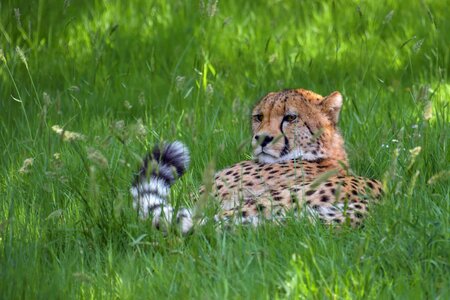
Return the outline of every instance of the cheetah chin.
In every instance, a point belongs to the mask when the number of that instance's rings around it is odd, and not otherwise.
[[[316,161],[322,159],[323,159],[323,157],[319,155],[314,155],[307,153],[303,153],[301,149],[295,149],[287,154],[280,157],[277,157],[266,152],[259,151],[259,153],[258,154],[254,153],[254,159],[260,162],[261,163],[267,164],[274,163],[283,162],[295,159],[310,161]]]

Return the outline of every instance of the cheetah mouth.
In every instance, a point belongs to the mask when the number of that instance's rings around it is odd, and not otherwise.
[[[260,149],[262,148],[260,146],[258,150],[257,148],[254,152],[254,156],[259,162],[266,163],[272,163],[278,161],[280,157],[279,156],[272,153],[271,154],[272,151],[264,149]]]
[[[269,163],[280,162],[289,160],[294,159],[302,159],[309,160],[307,155],[305,156],[301,149],[295,149],[284,155],[277,155],[273,154],[273,151],[267,151],[267,149],[263,149],[259,148],[254,151],[254,157],[260,162],[265,163]]]

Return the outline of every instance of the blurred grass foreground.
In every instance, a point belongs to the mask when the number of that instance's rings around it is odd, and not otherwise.
[[[101,1],[1,0],[0,11],[0,299],[94,298],[145,299],[175,298],[216,299],[298,298],[303,299],[450,299],[449,177],[450,21],[447,1],[146,1]],[[163,234],[137,218],[128,191],[133,174],[144,152],[159,140],[183,140],[192,151],[191,169],[175,187],[171,197],[174,206],[193,205],[191,197],[208,172],[250,157],[249,111],[258,98],[270,91],[303,87],[325,95],[337,89],[343,93],[345,102],[340,123],[354,174],[382,179],[387,192],[380,206],[374,208],[363,229],[336,230],[298,219],[282,225],[265,224],[256,229],[242,226],[219,231],[210,223],[185,238],[174,232]]]

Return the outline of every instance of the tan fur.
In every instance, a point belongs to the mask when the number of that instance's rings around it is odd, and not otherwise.
[[[343,223],[348,222],[353,225],[359,225],[367,213],[370,200],[379,198],[382,192],[380,181],[348,175],[348,161],[343,139],[336,126],[343,98],[337,91],[326,97],[303,89],[297,89],[268,94],[254,107],[252,120],[253,142],[255,149],[255,161],[243,161],[218,172],[213,185],[212,194],[219,202],[221,207],[220,216],[227,219],[233,218],[241,222],[257,224],[263,219],[282,219],[290,209],[299,214],[304,212],[327,223]],[[262,137],[274,138],[262,147]],[[273,163],[257,162],[262,159],[274,159]],[[284,159],[295,155],[297,152],[302,154],[290,159]],[[258,154],[261,149],[271,154]],[[295,120],[291,120],[295,114]]]

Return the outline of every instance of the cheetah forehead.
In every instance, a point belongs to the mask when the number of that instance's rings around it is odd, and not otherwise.
[[[304,107],[304,105],[308,106],[312,105],[313,106],[320,104],[325,98],[321,95],[311,91],[303,89],[293,89],[277,92],[272,92],[263,97],[256,105],[254,109],[255,112],[268,111],[288,111],[291,106],[299,106]]]
[[[323,96],[314,92],[308,90],[302,89],[296,89],[295,92],[302,96],[305,100],[313,104],[317,104],[321,103],[324,98]]]
[[[268,94],[257,103],[253,110],[253,114],[268,113],[273,117],[278,115],[282,115],[292,110],[302,111],[305,115],[316,114],[320,111],[319,106],[325,98],[318,94],[308,90],[302,89],[296,89],[294,90],[286,90],[278,92],[273,92]]]

